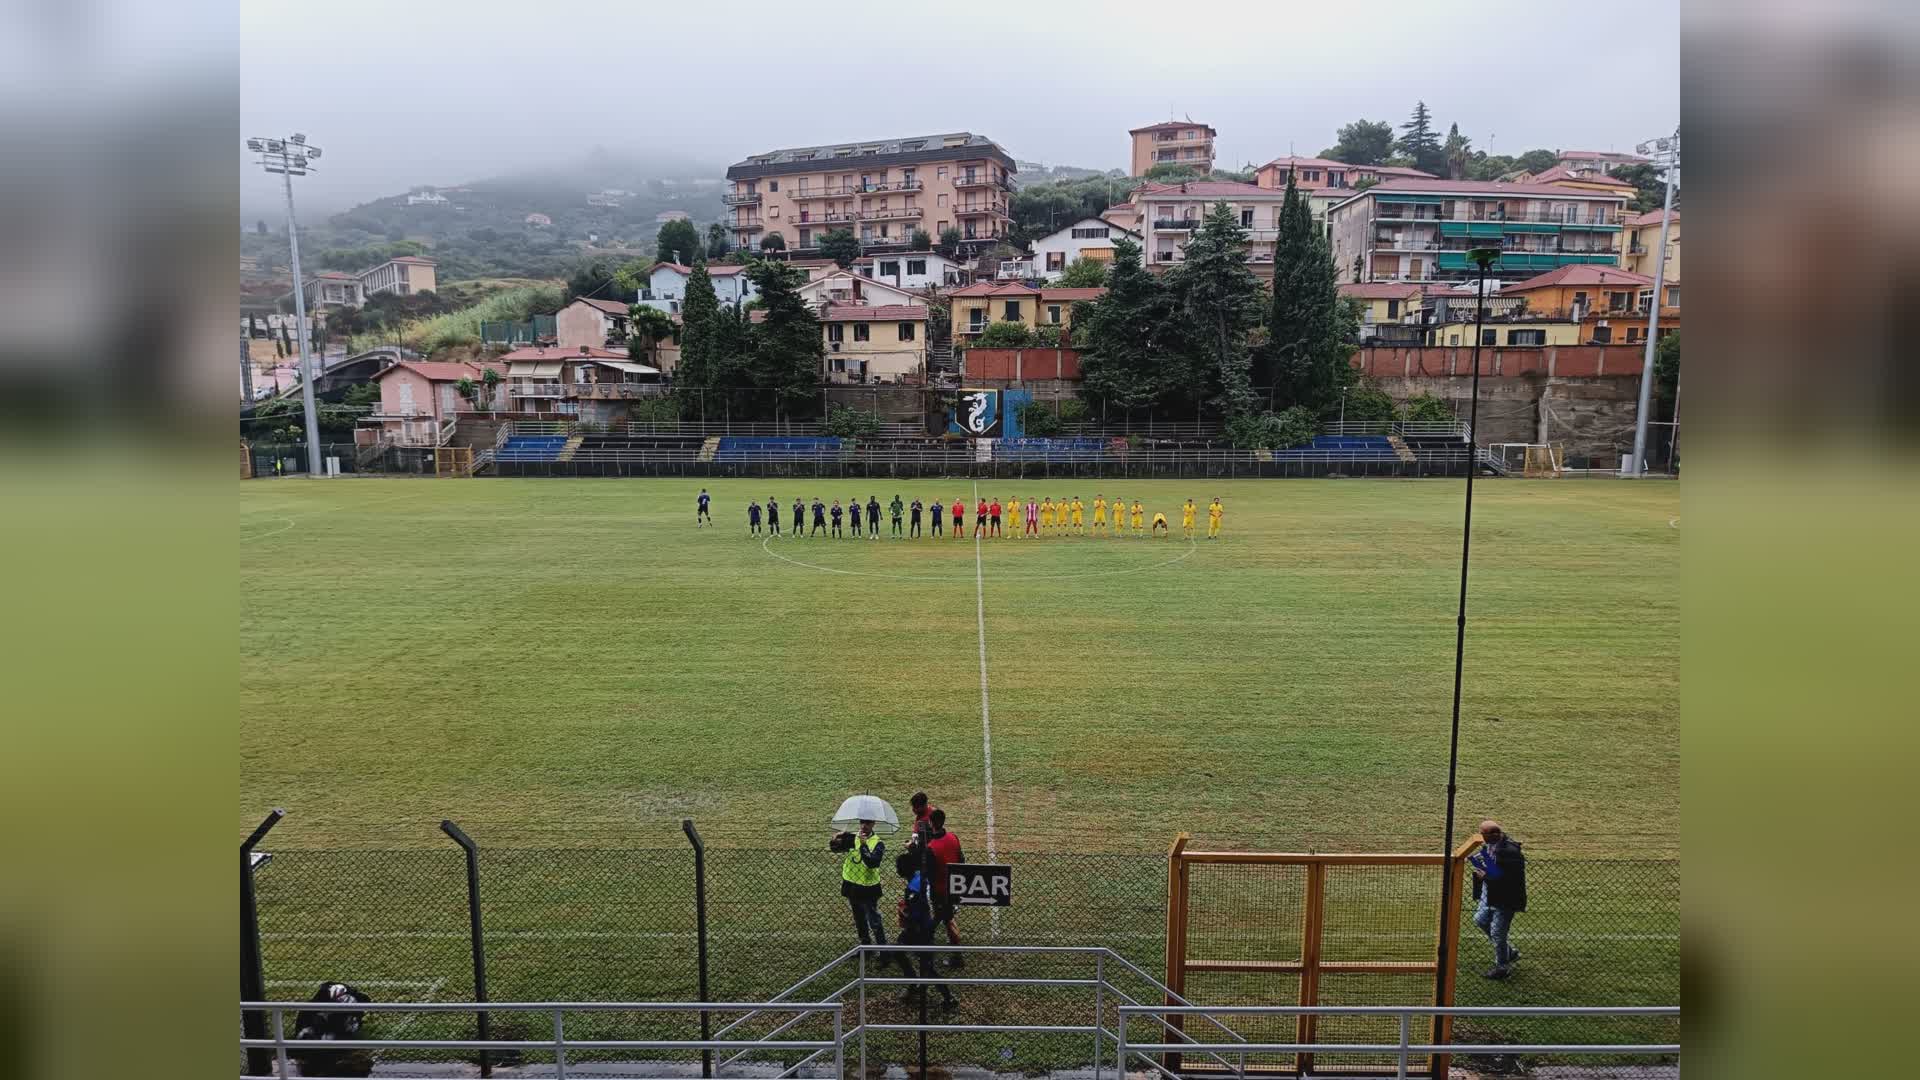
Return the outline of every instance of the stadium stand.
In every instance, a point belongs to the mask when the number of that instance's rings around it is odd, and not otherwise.
[[[829,460],[839,457],[843,441],[836,437],[752,437],[728,436],[721,438],[713,460],[720,463],[777,460]]]
[[[1399,455],[1386,435],[1350,436],[1317,435],[1308,446],[1274,452],[1275,460],[1323,458],[1338,454],[1343,460],[1359,462],[1364,461],[1397,460]]]
[[[557,460],[568,441],[568,436],[517,436],[512,436],[496,451],[495,460],[521,462],[548,462]]]
[[[1025,437],[999,440],[994,444],[994,458],[999,461],[1022,462],[1075,462],[1104,460],[1112,444],[1110,440],[1094,437]]]

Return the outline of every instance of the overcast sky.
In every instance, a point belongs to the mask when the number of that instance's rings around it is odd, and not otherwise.
[[[1442,134],[1455,121],[1478,149],[1511,154],[1532,148],[1624,150],[1676,126],[1679,108],[1678,0],[1626,0],[1602,6],[1493,0],[1459,5],[1375,0],[1366,4],[1053,2],[1039,5],[823,5],[805,0],[534,5],[524,3],[338,0],[324,5],[253,1],[241,4],[241,135],[304,133],[325,150],[322,167],[300,190],[316,214],[424,184],[451,184],[581,155],[590,149],[675,153],[722,166],[768,148],[967,130],[993,137],[1018,159],[1101,168],[1127,167],[1128,128],[1184,116],[1216,126],[1221,166],[1331,146],[1337,126],[1359,117],[1401,123],[1424,98]],[[242,208],[271,206],[276,185],[243,162]]]

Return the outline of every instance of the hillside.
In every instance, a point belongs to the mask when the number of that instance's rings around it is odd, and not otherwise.
[[[437,262],[439,280],[449,282],[491,277],[562,278],[583,258],[652,255],[660,212],[684,211],[701,230],[722,216],[723,167],[688,161],[628,158],[600,150],[576,162],[440,188],[414,187],[412,192],[435,191],[447,201],[409,204],[408,191],[363,204],[301,229],[303,260],[309,273],[340,261],[341,249],[372,248],[404,239],[419,242]],[[289,280],[284,221],[268,218],[262,233],[257,222],[243,222],[241,256],[253,259],[259,270],[242,278]],[[528,216],[544,215],[552,224],[528,223]]]

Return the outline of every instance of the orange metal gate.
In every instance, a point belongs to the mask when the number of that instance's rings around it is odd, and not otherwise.
[[[1188,850],[1189,836],[1182,832],[1169,850],[1165,983],[1172,991],[1200,1005],[1274,1004],[1288,989],[1268,977],[1297,978],[1297,1004],[1401,1004],[1422,999],[1451,1006],[1458,963],[1466,857],[1480,844],[1476,836],[1447,857],[1432,853],[1336,854],[1203,851]],[[1315,1064],[1313,1054],[1301,1053],[1289,1064],[1249,1065],[1247,1070],[1282,1076],[1377,1071],[1364,1065]],[[1446,919],[1449,963],[1443,980],[1438,965],[1440,913],[1435,910],[1434,887],[1444,863],[1452,899]],[[1344,1041],[1319,1038],[1323,1022],[1312,1016],[1298,1016],[1291,1042]],[[1185,1072],[1226,1071],[1217,1063],[1192,1060]],[[1434,1041],[1445,1042],[1450,1033],[1450,1020],[1435,1019]],[[1432,1075],[1447,1075],[1444,1054],[1428,1061]],[[1235,982],[1256,987],[1237,1001],[1230,986]],[[1226,987],[1210,991],[1194,984],[1211,979]],[[1339,982],[1339,992],[1328,1002],[1328,978]],[[1181,1071],[1179,1056],[1173,1055],[1167,1068]]]

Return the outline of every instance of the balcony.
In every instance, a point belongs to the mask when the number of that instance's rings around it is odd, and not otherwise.
[[[728,226],[733,230],[744,233],[757,232],[764,228],[763,222],[759,219],[751,219],[746,221],[737,221]]]
[[[916,207],[909,207],[886,210],[861,210],[858,214],[859,219],[868,221],[889,220],[901,220],[918,219],[924,216],[923,208]]]
[[[1438,241],[1410,238],[1398,238],[1391,236],[1377,236],[1374,243],[1375,249],[1397,251],[1430,251],[1439,249]]]
[[[1007,205],[1003,203],[989,203],[959,206],[954,208],[954,213],[959,217],[988,215],[1007,216]]]
[[[567,384],[519,382],[510,386],[510,396],[518,398],[562,398],[567,396],[565,392]]]
[[[982,188],[993,188],[1009,192],[1013,191],[1012,184],[1004,179],[997,179],[985,174],[963,174],[953,180],[953,186],[958,190],[964,190]]]
[[[566,392],[562,396],[569,398],[596,400],[632,400],[665,396],[669,388],[663,383],[607,382],[580,384],[561,384]]]
[[[1153,222],[1151,227],[1156,231],[1191,231],[1199,227],[1200,223],[1198,219],[1160,219]]]
[[[433,412],[430,408],[416,404],[404,403],[391,405],[380,403],[374,403],[369,407],[368,419],[411,419],[431,416]]]
[[[923,183],[917,179],[877,182],[862,184],[836,184],[818,188],[798,188],[787,193],[792,200],[804,200],[822,198],[840,198],[873,193],[918,191],[923,189]]]
[[[851,212],[819,213],[802,212],[798,218],[794,220],[794,224],[803,226],[843,224],[853,222],[857,215]]]
[[[733,207],[757,205],[761,203],[762,197],[758,191],[739,193],[727,193],[722,196],[724,205]]]

